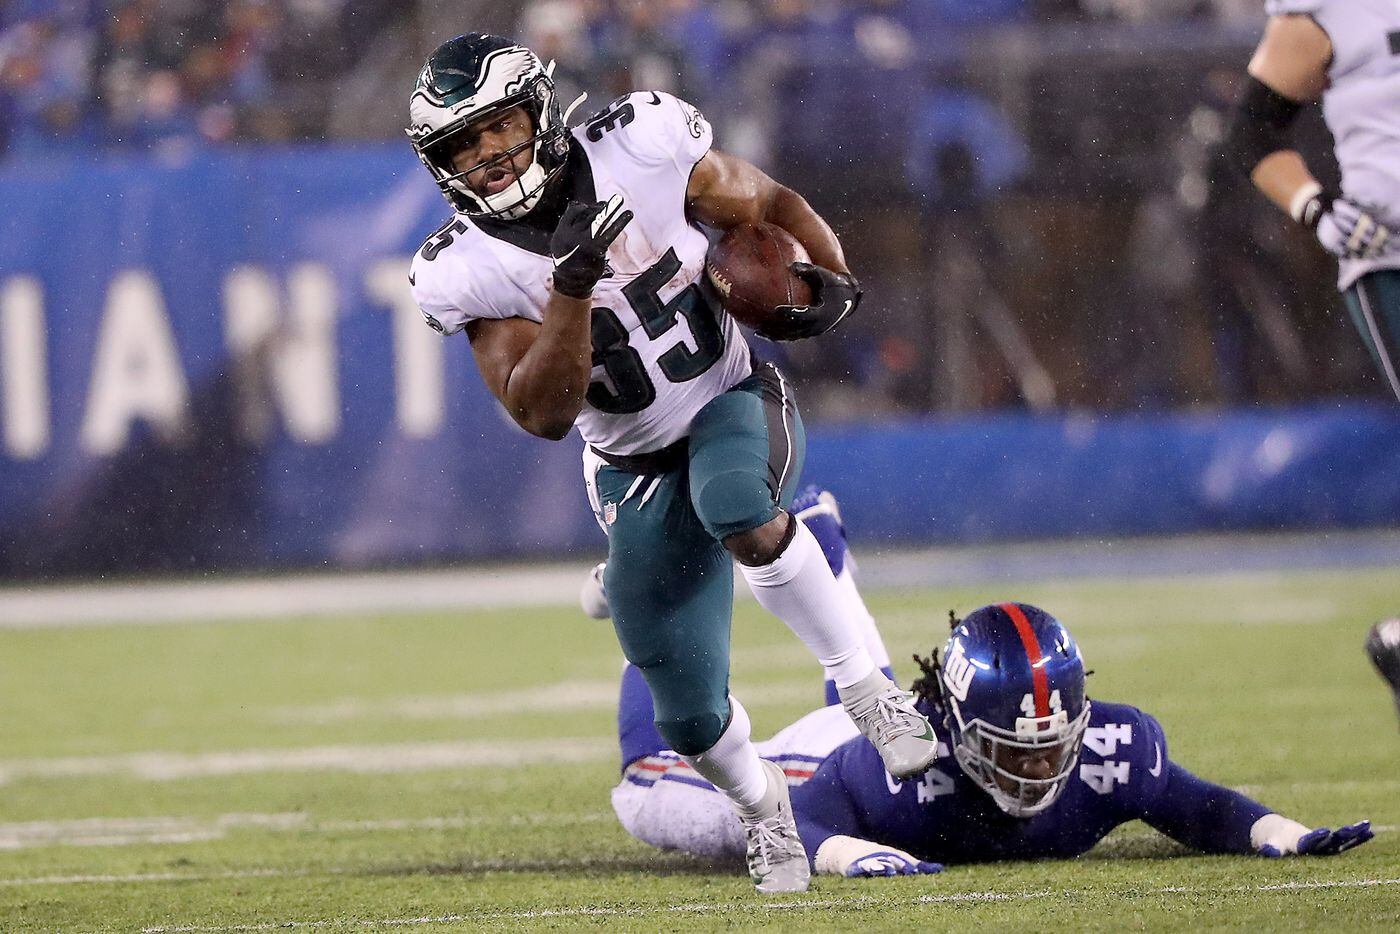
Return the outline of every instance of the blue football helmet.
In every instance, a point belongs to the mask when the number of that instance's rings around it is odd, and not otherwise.
[[[1049,808],[1062,793],[1077,763],[1091,707],[1085,693],[1085,667],[1079,649],[1067,629],[1047,612],[1026,604],[1005,603],[979,608],[955,626],[945,647],[940,677],[946,727],[954,755],[963,771],[990,795],[1001,810],[1016,817],[1031,817]]]

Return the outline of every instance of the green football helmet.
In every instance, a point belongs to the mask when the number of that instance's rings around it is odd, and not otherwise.
[[[566,161],[570,144],[565,115],[561,113],[552,79],[553,62],[546,67],[530,49],[502,37],[473,33],[451,39],[435,49],[421,71],[410,99],[410,124],[405,130],[417,154],[451,205],[461,213],[514,220],[530,212]],[[462,172],[453,167],[454,138],[473,123],[516,106],[524,106],[533,121],[535,133],[526,142]],[[502,191],[486,195],[476,194],[466,182],[466,175],[489,164],[510,158],[529,146],[533,157],[530,166]]]

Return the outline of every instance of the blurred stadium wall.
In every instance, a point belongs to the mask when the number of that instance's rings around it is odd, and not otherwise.
[[[417,563],[600,550],[579,482],[577,439],[554,445],[522,436],[483,390],[464,342],[424,328],[406,288],[407,259],[448,210],[399,134],[408,90],[424,56],[441,40],[470,29],[515,33],[558,62],[558,80],[598,105],[635,86],[672,90],[705,108],[724,146],[806,193],[839,230],[869,294],[860,316],[831,338],[795,345],[756,344],[795,377],[812,431],[808,477],[836,488],[866,538],[911,542],[1400,524],[1400,414],[1384,400],[1332,287],[1331,263],[1254,196],[1213,171],[1211,153],[1264,15],[1253,0],[700,0],[386,3],[366,0],[11,0],[0,5],[0,570],[4,579],[154,570]],[[1301,136],[1311,162],[1326,162],[1329,141],[1315,114]]]

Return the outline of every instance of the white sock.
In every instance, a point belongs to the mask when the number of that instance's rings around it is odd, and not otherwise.
[[[864,644],[877,668],[891,668],[891,660],[875,621],[859,592],[852,573],[853,563],[849,555],[840,575],[835,578],[844,596],[848,614],[858,622]]]
[[[771,564],[755,567],[740,564],[741,570],[760,605],[783,621],[808,647],[824,667],[827,677],[842,689],[855,684],[875,670],[876,666],[864,643],[864,636],[857,615],[852,613],[849,601],[834,577],[816,538],[801,522],[794,519],[795,533],[786,550]]]
[[[742,814],[752,814],[764,799],[768,786],[768,779],[755,746],[751,741],[751,722],[746,711],[735,697],[729,697],[732,712],[729,725],[711,748],[694,756],[682,755],[682,759],[726,796]]]

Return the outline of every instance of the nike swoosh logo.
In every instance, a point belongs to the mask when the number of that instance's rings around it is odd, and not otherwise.
[[[579,247],[577,245],[564,255],[553,258],[553,264],[556,268],[566,261],[576,252]]]
[[[1154,777],[1160,777],[1162,766],[1162,758],[1160,745],[1155,745],[1156,757],[1156,761],[1154,766],[1148,770],[1150,775]]]
[[[416,286],[416,272],[410,272],[408,279],[411,286]]]
[[[659,106],[662,102],[659,96],[655,91],[651,91],[652,100],[650,103],[653,105]]]

